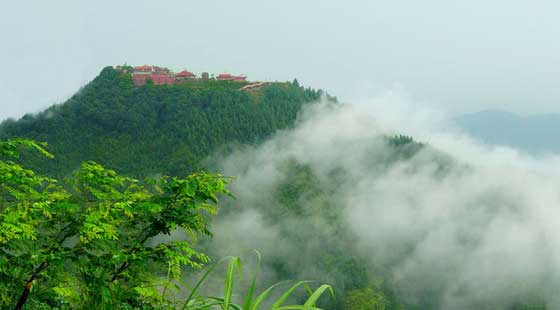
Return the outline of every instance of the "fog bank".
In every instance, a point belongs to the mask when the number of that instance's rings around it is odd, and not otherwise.
[[[560,201],[558,157],[533,158],[511,149],[480,145],[459,131],[443,130],[437,125],[445,116],[429,110],[411,110],[407,96],[389,94],[361,104],[334,106],[318,104],[304,111],[295,128],[281,132],[259,147],[242,149],[221,161],[223,174],[237,176],[232,189],[237,198],[234,202],[243,213],[233,212],[216,222],[216,242],[229,250],[245,251],[253,248],[261,250],[265,258],[278,257],[291,261],[301,270],[300,276],[308,278],[315,274],[313,250],[341,243],[355,255],[363,258],[392,281],[400,298],[412,304],[428,295],[438,299],[434,302],[442,309],[496,309],[521,300],[542,299],[552,308],[560,307],[557,290],[560,284]],[[284,168],[287,162],[296,162],[310,169],[331,203],[339,210],[343,225],[351,237],[343,236],[323,218],[318,219],[286,217],[285,222],[267,223],[264,215],[266,208],[274,208],[279,202],[274,200],[277,184],[287,178]],[[395,161],[395,150],[383,140],[385,135],[399,132],[415,135],[428,144],[410,158]],[[284,231],[292,226],[300,237],[314,242],[314,234],[331,234],[329,244],[310,244],[305,248],[294,248]],[[299,199],[299,203],[317,209],[317,196],[309,195]],[[297,226],[303,222],[312,222],[310,226]]]

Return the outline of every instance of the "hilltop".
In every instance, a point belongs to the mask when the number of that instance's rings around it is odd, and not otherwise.
[[[179,72],[174,72],[168,68],[153,65],[131,66],[123,65],[125,66],[116,66],[115,69],[121,73],[130,75],[133,79],[134,85],[139,86],[144,85],[149,81],[154,84],[158,85],[165,84],[181,84],[190,83],[198,81],[231,81],[245,84],[247,81],[247,77],[240,75],[234,75],[227,73],[223,73],[219,74],[215,77],[207,72],[203,72],[199,77],[195,74],[187,70],[183,70]]]
[[[297,82],[254,83],[225,79],[193,79],[184,83],[159,83],[147,82],[141,85],[134,83],[134,74],[120,67],[105,67],[101,73],[64,103],[55,105],[36,115],[26,115],[20,119],[4,121],[0,126],[0,138],[22,137],[49,142],[49,149],[58,156],[53,160],[28,157],[29,166],[39,172],[57,176],[67,176],[84,160],[93,160],[126,174],[138,177],[157,174],[185,175],[203,166],[203,160],[218,150],[226,150],[230,145],[259,143],[278,130],[292,126],[301,107],[322,97],[322,91],[300,87]],[[241,89],[249,85],[258,85],[258,87]]]

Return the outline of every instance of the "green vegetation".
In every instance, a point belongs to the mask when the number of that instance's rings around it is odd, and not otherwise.
[[[263,290],[260,294],[256,295],[257,279],[257,273],[260,266],[260,253],[257,252],[257,266],[253,273],[251,283],[246,293],[242,297],[243,305],[239,305],[232,302],[233,296],[233,291],[236,273],[241,278],[242,274],[241,261],[239,257],[230,257],[225,279],[224,294],[222,298],[198,296],[197,291],[217,265],[216,263],[210,267],[196,284],[187,298],[184,303],[182,309],[215,309],[256,310],[261,309],[267,303],[269,310],[308,310],[315,309],[320,310],[315,306],[318,300],[327,290],[334,299],[334,292],[331,286],[324,284],[313,291],[310,286],[308,281],[300,281],[288,287],[280,296],[275,299],[271,299],[273,293],[279,290],[281,286],[286,286],[287,282],[281,282],[273,285]],[[288,305],[284,305],[292,296],[298,288],[306,288],[309,293],[309,297],[302,304],[298,305],[292,304]]]
[[[121,176],[102,167],[108,166],[135,177],[156,176],[164,174],[179,176],[189,174],[204,165],[204,159],[216,152],[224,154],[232,144],[254,144],[264,140],[278,129],[291,127],[304,104],[318,100],[322,92],[301,88],[298,82],[273,84],[251,93],[237,90],[232,82],[204,81],[179,85],[149,85],[133,88],[129,76],[120,74],[111,68],[105,68],[98,77],[65,103],[34,116],[29,115],[16,122],[8,121],[0,126],[0,137],[24,137],[48,141],[49,147],[58,156],[50,160],[34,152],[22,150],[22,159],[32,170],[59,178],[70,177],[64,184],[54,183],[70,194],[67,199],[79,201],[78,197],[92,195],[84,191],[84,177],[91,173],[118,179],[119,199],[133,199],[129,195],[138,195],[135,191],[148,192],[142,199],[154,199],[161,182],[171,178],[158,178],[147,183]],[[351,240],[328,189],[322,185],[308,168],[293,162],[285,166],[288,178],[277,186],[275,197],[277,204],[262,211],[271,225],[285,218],[304,217],[310,221],[301,223],[322,232],[325,223],[330,225],[328,232],[307,234],[284,227],[281,232],[296,246],[306,247],[307,240],[314,244],[333,243],[329,248],[312,248],[319,258],[317,267],[324,272],[325,277],[310,275],[305,277],[333,284],[340,294],[373,286],[365,262],[354,253],[350,242],[340,248],[341,240]],[[127,283],[127,287],[136,287],[133,296],[121,296],[127,300],[139,300],[137,306],[163,301],[159,295],[138,283]],[[297,277],[299,272],[282,259],[272,257],[266,264],[280,281]],[[418,150],[411,141],[401,137],[389,140],[397,148],[406,148],[409,156]],[[150,272],[156,272],[157,276],[166,276],[164,262],[160,261],[158,270],[152,262],[137,268],[142,271],[150,264]],[[328,309],[342,309],[343,298],[321,302]],[[191,267],[198,267],[209,258],[205,255],[191,257]],[[390,306],[392,294],[382,287],[376,287],[377,293],[389,296],[383,300]],[[117,244],[110,249],[131,249],[131,244]],[[144,275],[131,274],[127,279],[148,278]],[[113,296],[109,287],[110,299],[117,304],[122,299]],[[98,260],[106,264],[102,270],[110,269],[110,260]],[[17,283],[22,283],[28,274],[22,274]],[[92,296],[90,300],[103,300],[101,295]],[[123,255],[121,260],[132,255],[137,258],[139,253]],[[52,261],[49,270],[56,271],[56,264]],[[89,292],[95,292],[104,284],[99,284]],[[90,218],[94,224],[100,222],[98,218]],[[52,292],[45,299],[50,301],[54,296]],[[334,232],[337,242],[331,242]],[[56,238],[45,233],[44,238]],[[123,216],[121,222],[130,220]],[[333,177],[345,177],[335,173]],[[43,275],[42,282],[49,278]],[[140,218],[137,212],[134,218]]]
[[[168,280],[178,280],[182,266],[199,268],[210,259],[192,247],[192,242],[181,240],[157,243],[155,239],[161,235],[169,235],[179,227],[193,234],[209,234],[205,213],[215,214],[218,194],[228,194],[226,179],[222,176],[198,173],[185,178],[159,178],[144,186],[134,179],[121,176],[93,162],[84,163],[71,180],[61,183],[53,179],[38,175],[10,160],[3,159],[0,163],[0,193],[2,209],[0,215],[0,273],[2,280],[0,287],[0,304],[4,307],[17,304],[19,309],[25,304],[33,288],[33,298],[52,306],[80,308],[114,309],[126,304],[137,306],[160,304],[163,297],[156,288],[170,284],[161,280],[158,274],[167,271],[169,275]],[[18,156],[18,147],[32,148],[52,157],[41,144],[23,140],[9,140],[0,144],[0,155],[5,158]]]
[[[343,303],[343,309],[346,310],[360,309],[365,310],[383,310],[387,309],[386,304],[387,304],[386,297],[377,289],[368,287],[360,289],[354,290],[347,293],[345,299]]]
[[[61,182],[35,174],[12,160],[19,157],[21,148],[31,149],[49,158],[54,157],[45,149],[46,145],[27,140],[0,141],[0,267],[0,304],[1,308],[31,309],[176,309],[181,301],[166,293],[177,286],[184,267],[200,268],[211,259],[194,248],[196,235],[211,235],[208,226],[208,215],[215,215],[219,195],[229,195],[226,177],[201,172],[184,178],[166,177],[151,180],[143,184],[132,178],[124,177],[93,162],[84,162],[72,178]],[[194,298],[198,283],[184,302],[184,309],[211,309],[214,305],[224,309],[242,309],[231,302],[234,268],[241,265],[238,258],[231,262],[226,278],[226,289],[223,298]],[[320,286],[302,306],[282,307],[287,297],[276,302],[274,309],[313,309],[318,298],[330,286]],[[243,309],[256,309],[272,288],[254,299],[255,279]],[[190,238],[173,236],[181,231],[190,233]],[[288,294],[303,282],[288,290]]]
[[[251,205],[239,207],[257,208],[263,216],[264,225],[277,232],[285,240],[289,240],[288,248],[281,250],[290,253],[297,251],[297,255],[277,256],[267,260],[265,264],[267,270],[272,270],[273,278],[279,280],[297,277],[309,278],[331,284],[337,293],[337,300],[323,300],[321,306],[326,309],[348,310],[353,309],[380,309],[387,310],[406,309],[396,297],[390,281],[390,275],[379,273],[378,268],[360,253],[355,243],[357,239],[348,229],[344,216],[344,212],[337,202],[339,198],[336,188],[345,182],[346,172],[341,168],[333,167],[327,179],[317,176],[309,165],[290,160],[284,163],[279,172],[282,176],[277,183],[272,184],[272,197],[265,195],[257,195],[256,200]],[[411,149],[419,150],[421,146],[413,141],[395,146],[395,152],[399,153],[399,148],[409,156],[413,155]],[[228,206],[224,211],[224,217],[238,211]],[[390,146],[394,143],[393,139],[388,139],[385,143]],[[387,277],[388,282],[384,282],[380,277]],[[306,273],[308,267],[314,272]],[[376,165],[386,165],[385,161]],[[405,160],[404,155],[400,160]],[[393,160],[399,160],[397,156]]]
[[[341,208],[339,187],[349,183],[350,173],[341,166],[330,167],[327,175],[318,175],[309,164],[288,159],[274,172],[280,175],[267,193],[256,193],[250,205],[240,205],[233,199],[220,199],[230,195],[228,188],[229,178],[199,171],[210,163],[212,155],[224,156],[237,145],[254,145],[264,141],[278,130],[293,127],[301,108],[320,98],[321,92],[301,87],[296,79],[291,83],[274,83],[254,92],[239,91],[242,83],[223,81],[196,81],[178,85],[147,85],[134,88],[130,76],[106,67],[100,75],[65,103],[51,108],[37,115],[28,115],[17,121],[5,121],[0,127],[0,214],[0,307],[22,309],[208,309],[235,310],[282,309],[385,310],[438,308],[438,295],[427,288],[418,300],[399,298],[387,265],[378,265],[357,248],[357,237],[351,233]],[[219,256],[209,225],[217,211],[218,198],[226,207],[219,215],[226,218],[257,207],[265,225],[286,241],[285,254],[273,255],[262,264],[267,276],[256,277],[261,264],[260,253],[251,277],[242,279],[241,258],[230,257],[219,289],[213,286],[220,263],[204,266]],[[386,171],[399,162],[408,161],[426,146],[407,136],[394,136],[364,142],[373,155],[363,159],[372,171]],[[435,165],[434,174],[444,175],[453,162],[441,153],[429,158]],[[547,309],[536,296],[534,302],[517,302],[510,309]],[[328,285],[313,286],[310,282],[284,282],[296,278],[311,279]],[[338,298],[318,298],[333,290]],[[194,281],[203,267],[207,268],[198,282]],[[277,283],[267,287],[262,281]],[[117,169],[122,175],[104,167]]]
[[[185,175],[204,166],[203,160],[220,150],[222,154],[233,144],[253,144],[262,141],[278,130],[291,127],[303,105],[320,98],[322,92],[303,88],[292,83],[274,83],[254,92],[238,91],[243,83],[227,81],[196,81],[178,85],[149,85],[134,87],[129,76],[107,66],[94,80],[63,104],[52,107],[37,115],[27,115],[17,121],[7,121],[0,125],[0,139],[22,137],[49,143],[50,150],[58,156],[53,160],[47,160],[34,154],[23,154],[28,166],[38,172],[57,177],[66,177],[84,161],[93,160],[105,166],[112,167],[129,176],[140,177],[164,174],[171,175]]]

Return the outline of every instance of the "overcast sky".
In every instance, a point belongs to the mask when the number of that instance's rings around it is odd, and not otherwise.
[[[524,114],[560,111],[560,1],[473,0],[375,1],[370,0],[338,1],[265,0],[235,1],[192,0],[172,1],[33,1],[19,0],[0,3],[0,64],[3,71],[0,75],[0,119],[36,112],[54,103],[63,101],[98,74],[104,66],[122,64],[153,64],[194,71],[227,72],[245,74],[252,80],[292,80],[295,76],[305,85],[324,89],[346,101],[365,95],[373,95],[395,88],[403,90],[419,102],[436,106],[452,113],[470,112],[491,108],[500,108]]]

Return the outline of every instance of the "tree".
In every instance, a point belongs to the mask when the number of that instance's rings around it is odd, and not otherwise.
[[[38,175],[15,162],[22,148],[32,149],[48,157],[53,157],[46,149],[46,145],[27,140],[0,141],[0,279],[0,306],[21,309],[30,302],[60,307],[105,309],[160,307],[166,303],[165,296],[158,289],[167,287],[181,275],[181,266],[199,268],[209,261],[209,257],[193,248],[196,235],[212,235],[207,227],[208,216],[216,213],[219,194],[229,195],[226,177],[200,172],[184,178],[161,178],[142,183],[137,180],[122,176],[93,162],[85,162],[72,178],[63,182]],[[164,242],[157,239],[180,230],[188,232],[192,238],[172,238]]]
[[[383,293],[379,290],[373,287],[365,287],[367,288],[358,289],[347,292],[343,302],[343,309],[346,310],[360,309],[361,310],[383,310],[388,309],[387,304],[388,303]]]

